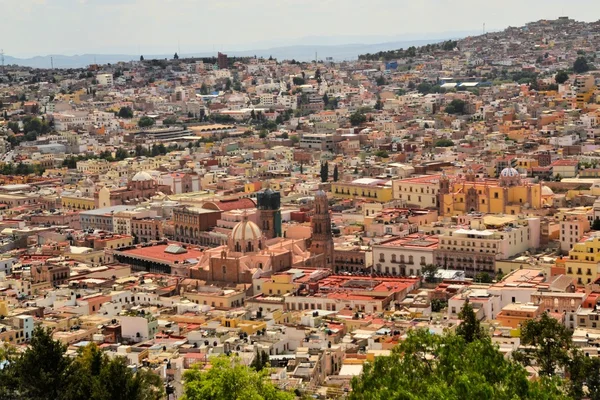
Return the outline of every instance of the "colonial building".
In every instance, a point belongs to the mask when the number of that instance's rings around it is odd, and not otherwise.
[[[229,237],[229,241],[227,245],[205,250],[197,265],[190,269],[191,278],[223,284],[235,284],[244,283],[251,284],[254,278],[259,277],[264,273],[272,273],[282,271],[301,264],[310,257],[310,253],[306,250],[305,240],[287,240],[279,238],[267,243],[267,239],[257,224],[245,218],[234,227]]]
[[[96,206],[100,208],[121,205],[130,205],[137,204],[150,199],[158,193],[171,194],[171,186],[161,185],[148,173],[143,171],[135,174],[133,178],[128,183],[126,187],[114,188],[109,188],[105,186],[94,194]]]
[[[282,236],[282,223],[280,205],[280,193],[268,189],[257,194],[257,209],[258,207],[260,225],[265,237],[269,239]]]
[[[328,199],[326,194],[322,189],[316,192],[314,199],[314,214],[311,219],[312,233],[310,251],[316,257],[312,261],[311,265],[332,270],[334,269],[334,246],[331,225],[331,219]]]

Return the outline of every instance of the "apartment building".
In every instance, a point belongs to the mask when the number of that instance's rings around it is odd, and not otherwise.
[[[416,234],[412,234],[401,238],[395,238],[372,245],[373,254],[374,271],[395,276],[418,276],[422,275],[422,267],[434,263],[434,250],[438,248],[439,242],[437,236]]]

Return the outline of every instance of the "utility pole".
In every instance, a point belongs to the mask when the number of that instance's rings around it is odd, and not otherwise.
[[[4,72],[5,63],[4,56],[4,50],[2,49],[0,49],[0,56],[2,67],[2,72]]]
[[[53,70],[54,69],[53,62],[53,57],[51,57],[51,69]]]

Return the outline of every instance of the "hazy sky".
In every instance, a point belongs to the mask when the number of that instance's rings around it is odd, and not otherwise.
[[[219,1],[199,0],[0,0],[0,46],[6,54],[18,57],[53,54],[113,53],[142,54],[171,53],[180,48],[182,53],[199,51],[256,49],[275,45],[300,44],[299,39],[311,36],[342,37],[337,41],[374,43],[410,35],[410,39],[433,38],[451,36],[450,32],[481,31],[484,21],[489,31],[521,25],[529,21],[566,15],[577,20],[591,21],[600,18],[600,0],[594,0],[378,0],[223,0]],[[305,44],[318,44],[320,40],[314,39]]]

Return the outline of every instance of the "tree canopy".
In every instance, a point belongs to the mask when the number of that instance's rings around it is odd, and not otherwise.
[[[569,76],[567,72],[563,71],[559,71],[555,76],[555,82],[558,84],[562,84],[566,82],[569,78]]]
[[[414,330],[408,332],[408,337],[393,349],[390,356],[377,357],[374,362],[365,364],[362,376],[353,379],[350,400],[401,399],[422,400],[441,399],[447,400],[480,399],[561,399],[559,391],[546,381],[532,383],[528,379],[526,370],[516,362],[506,359],[488,337],[468,342],[463,337],[454,334],[436,335],[424,330]]]
[[[81,349],[74,359],[66,355],[66,346],[52,339],[50,330],[38,327],[34,331],[30,345],[24,353],[4,355],[5,361],[4,367],[0,371],[0,398],[22,400],[160,400],[164,394],[161,378],[157,375],[144,369],[133,370],[128,367],[125,359],[121,357],[110,359],[93,343]]]
[[[451,114],[464,114],[465,112],[466,103],[462,100],[458,99],[454,99],[446,106],[445,111],[446,113]]]
[[[121,107],[117,115],[117,116],[121,118],[130,119],[134,117],[133,110],[129,107]]]
[[[204,372],[196,367],[184,372],[184,395],[182,400],[291,400],[295,398],[293,394],[278,389],[268,379],[269,370],[265,368],[258,372],[254,369],[243,365],[239,357],[230,357],[223,355],[211,359],[211,368]]]
[[[583,73],[588,72],[591,68],[587,60],[584,56],[579,56],[575,61],[573,65],[573,71],[576,73]]]
[[[138,122],[138,126],[143,128],[144,127],[148,127],[153,126],[155,122],[154,119],[151,118],[146,116],[143,116]]]

